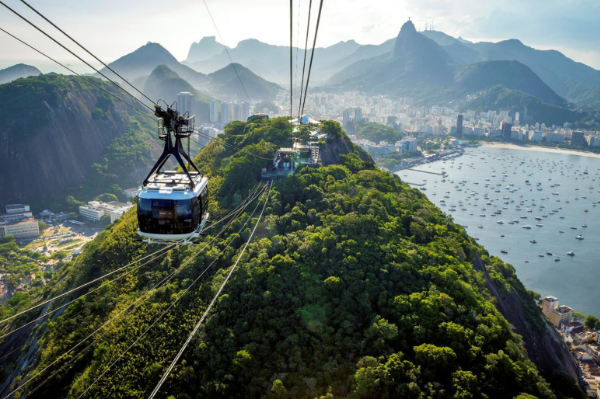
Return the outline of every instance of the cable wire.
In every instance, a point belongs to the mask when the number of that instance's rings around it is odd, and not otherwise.
[[[192,261],[186,262],[169,275],[165,277],[152,288],[115,316],[107,321],[101,326],[82,340],[43,369],[33,376],[22,382],[21,385],[4,397],[4,399],[17,392],[25,386],[25,384],[36,378],[47,370],[90,338],[94,336],[108,325],[127,312],[146,297],[148,297],[159,288],[171,279],[182,270],[185,266]],[[245,210],[248,206],[262,194],[266,188],[257,194],[260,185],[259,183],[250,194],[236,209],[235,216],[224,226],[218,234],[214,237],[200,250],[192,255],[194,259],[210,245],[235,221],[241,216],[241,212]],[[110,331],[106,331],[91,343],[71,358],[72,359],[48,377],[31,391],[29,392],[27,396],[33,393],[66,367],[89,349],[96,342]],[[213,226],[224,220],[224,218],[219,221],[214,223]],[[234,215],[232,211],[229,215]]]
[[[293,119],[293,75],[292,68],[293,46],[293,0],[290,0],[290,57],[290,61],[289,65],[290,71],[290,118]]]
[[[212,137],[205,133],[198,130],[194,130],[194,134],[196,134],[202,137],[204,137],[212,141],[217,141],[221,142],[224,146],[237,151],[243,151],[244,149],[228,143],[223,139],[219,137]],[[274,159],[272,158],[262,157],[262,156],[249,153],[245,153],[257,159],[262,159],[271,161]]]
[[[97,84],[92,80],[76,72],[72,69],[68,67],[36,48],[2,28],[0,26],[0,31],[5,33],[41,55],[54,62],[60,66],[81,78],[114,98],[119,101],[145,116],[151,118],[155,121],[154,117],[144,112],[130,104],[125,101],[121,98],[115,94],[109,91]]]
[[[228,48],[225,44],[215,21],[206,2],[206,0],[202,0],[206,8],[214,26],[216,31],[223,46],[233,67],[243,89],[249,102],[251,102],[251,100],[239,74],[236,66],[228,50]]]
[[[307,48],[309,36],[310,25],[312,6],[312,0],[310,0],[309,5],[308,18],[306,36],[305,42],[304,57],[302,75],[301,83],[300,87],[301,89],[299,102],[298,113],[298,120],[301,124],[301,116],[302,118],[301,112],[303,93],[304,79],[306,63],[307,53]],[[313,49],[314,51],[314,46]]]
[[[180,300],[214,264],[231,244],[235,238],[230,240],[213,261],[202,272],[192,283],[188,285],[184,291],[159,315],[149,327],[112,362],[96,379],[91,385],[87,387],[85,391],[80,394],[77,399],[79,399],[85,395],[112,367],[134,346],[153,328],[156,323],[177,304]],[[246,221],[241,227],[237,234],[241,233],[247,224],[252,218],[260,203],[258,203],[252,213]]]
[[[86,77],[81,75],[73,70],[22,40],[0,27],[0,30],[35,51],[81,78],[85,80],[94,86],[110,95],[119,101],[128,106],[143,116],[148,118],[155,122],[156,120],[152,115],[148,114],[128,103],[119,97],[98,85]],[[241,151],[242,149],[226,142],[222,139],[217,137],[212,137],[198,130],[195,130],[195,134],[206,138],[212,141],[218,140],[224,144],[225,146],[238,151]],[[251,153],[247,153],[247,154],[256,158],[272,161],[273,159],[255,155]],[[134,97],[128,93],[132,98],[137,99]]]
[[[115,82],[89,63],[69,49],[57,40],[33,23],[27,19],[19,13],[7,5],[4,1],[0,0],[0,4],[12,12],[30,25],[50,39],[64,49],[105,78],[112,83],[121,90],[133,98],[137,101],[143,106],[147,108],[152,112],[155,112],[152,108],[141,101],[141,100],[134,96],[121,86]]]
[[[320,22],[323,4],[324,0],[320,0],[320,4],[317,21],[315,31],[313,46],[311,56],[306,85],[304,92],[304,97],[302,107],[302,114],[304,111],[305,105],[309,84],[312,67],[317,40],[318,33]]]
[[[36,309],[57,299],[79,290],[94,283],[102,280],[107,277],[116,273],[126,268],[144,260],[150,257],[159,252],[164,251],[169,247],[162,247],[162,248],[150,254],[143,257],[124,266],[118,268],[102,276],[96,278],[70,290],[35,305],[14,315],[8,317],[0,321],[0,323],[5,322],[11,320],[28,312],[32,310]]]
[[[172,371],[176,364],[179,360],[194,336],[200,327],[217,300],[231,276],[236,269],[240,260],[251,241],[260,222],[269,199],[272,186],[270,183],[266,199],[263,205],[263,207],[256,223],[249,237],[239,255],[216,294],[188,337],[184,344],[165,372],[155,388],[147,399],[153,399],[156,395],[165,381]]]
[[[140,94],[152,103],[154,104],[155,102],[132,84],[130,82],[115,71],[108,65],[92,53],[86,48],[74,39],[55,24],[33,7],[24,0],[20,0],[24,4],[46,21],[76,44],[108,69],[121,79]]]
[[[45,312],[40,316],[16,328],[5,334],[0,336],[0,340],[7,337],[24,328],[46,317],[87,296],[103,288],[103,284],[66,303],[59,306],[51,311]],[[108,282],[113,282],[118,280],[128,275],[146,265],[158,259],[167,252],[163,252],[163,254],[160,254],[146,262],[138,265],[115,278]],[[168,247],[173,247],[176,245],[173,244]]]

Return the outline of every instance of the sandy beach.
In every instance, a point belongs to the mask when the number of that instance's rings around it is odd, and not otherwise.
[[[592,157],[596,158],[600,158],[600,154],[584,151],[565,149],[552,148],[540,146],[530,145],[518,145],[505,143],[485,142],[479,142],[484,146],[517,150],[524,150],[544,152],[553,153],[559,153],[571,155]]]

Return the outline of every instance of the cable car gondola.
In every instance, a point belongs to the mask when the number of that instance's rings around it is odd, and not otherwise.
[[[160,106],[155,105],[155,114],[159,119],[159,138],[165,141],[164,150],[162,154],[143,183],[142,187],[138,194],[138,234],[143,237],[143,242],[158,244],[166,244],[178,241],[188,244],[200,234],[209,217],[208,210],[208,193],[207,189],[208,179],[204,177],[184,149],[181,139],[188,138],[194,132],[194,116],[182,115],[171,107],[164,111]],[[182,172],[161,170],[172,155],[181,167]],[[189,163],[190,171],[186,166],[183,159]]]

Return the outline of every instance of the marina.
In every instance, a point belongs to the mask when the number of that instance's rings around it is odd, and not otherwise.
[[[543,296],[550,295],[560,297],[563,302],[583,313],[600,316],[600,292],[597,288],[599,265],[596,260],[600,239],[600,222],[596,222],[600,211],[600,159],[579,155],[488,147],[468,148],[462,157],[443,160],[396,172],[403,181],[422,182],[420,188],[425,195],[458,223],[493,256],[497,256],[514,266],[520,279],[528,289],[539,293]],[[435,175],[427,180],[421,178],[423,172]]]

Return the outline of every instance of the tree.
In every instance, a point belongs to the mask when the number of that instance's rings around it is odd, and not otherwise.
[[[343,133],[341,125],[337,122],[329,120],[330,121],[325,121],[321,122],[320,127],[319,127],[322,132],[327,134],[335,138],[342,137]]]
[[[76,212],[79,210],[79,206],[83,206],[88,205],[84,202],[80,201],[76,199],[73,196],[69,195],[71,196],[67,196],[66,200],[69,212]]]
[[[43,221],[38,221],[39,228],[40,232],[42,232],[46,230],[47,228],[47,223]]]
[[[592,315],[588,315],[585,319],[585,327],[591,330],[596,330],[600,328],[600,320],[596,317]]]
[[[66,217],[69,220],[75,220],[79,219],[80,214],[73,212],[69,212]]]
[[[118,201],[118,199],[116,195],[111,193],[104,193],[94,198],[95,201],[108,202]]]

